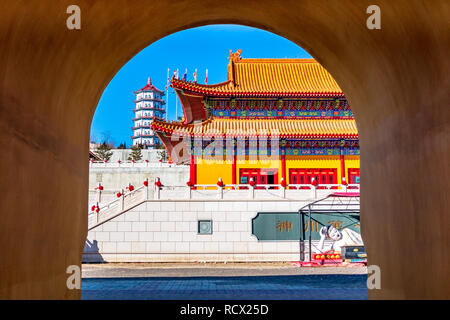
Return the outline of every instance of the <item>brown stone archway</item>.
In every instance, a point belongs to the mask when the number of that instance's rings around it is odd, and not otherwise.
[[[0,298],[79,298],[81,292],[66,290],[67,265],[79,264],[87,229],[86,209],[88,178],[87,154],[90,123],[102,91],[116,72],[141,49],[166,35],[190,27],[216,23],[233,23],[259,27],[286,37],[309,51],[337,80],[352,105],[358,124],[361,144],[362,226],[370,264],[380,265],[382,274],[382,289],[370,292],[370,298],[450,298],[450,279],[447,274],[450,263],[450,219],[447,195],[449,175],[449,84],[450,18],[448,1],[390,0],[369,1],[363,0],[292,0],[282,1],[260,0],[191,0],[169,1],[122,0],[71,1],[34,0],[30,1],[11,1],[0,10],[0,139],[3,152],[0,161],[0,241],[2,248],[0,263]],[[82,30],[70,31],[65,27],[66,8],[75,2],[80,6],[82,13]],[[366,7],[372,4],[381,6],[381,30],[367,30],[366,25]]]

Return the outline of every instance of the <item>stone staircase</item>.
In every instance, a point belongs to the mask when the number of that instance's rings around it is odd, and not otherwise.
[[[88,217],[88,230],[94,229],[96,227],[122,214],[140,204],[141,204],[150,198],[149,187],[147,186],[142,186],[132,191],[127,193],[122,193],[122,195],[116,199],[99,207],[99,212],[89,212]]]

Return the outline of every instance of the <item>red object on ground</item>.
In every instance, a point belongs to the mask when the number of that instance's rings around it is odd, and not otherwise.
[[[143,184],[144,184],[144,186],[148,187],[148,182],[146,179]]]
[[[297,262],[292,262],[293,265],[301,267],[319,267],[321,266],[320,262],[312,261],[311,262],[307,261],[301,261]]]
[[[335,192],[337,193],[330,194],[329,197],[331,196],[340,197],[360,197],[360,193],[358,192],[347,192],[349,193]]]
[[[118,196],[116,197],[120,197],[122,195],[119,191],[116,195]]]
[[[133,191],[134,190],[134,186],[133,185],[129,185],[128,189],[130,190],[128,191]]]
[[[320,253],[318,254],[313,254],[313,260],[339,260],[341,259],[341,255],[339,253],[333,254],[335,253]]]

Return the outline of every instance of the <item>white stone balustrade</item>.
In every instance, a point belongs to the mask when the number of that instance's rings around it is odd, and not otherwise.
[[[100,203],[100,210],[98,214],[94,211],[89,213],[89,229],[96,225],[103,223],[139,204],[149,200],[169,200],[176,201],[183,200],[192,201],[199,200],[210,201],[251,200],[304,201],[314,200],[335,192],[359,192],[359,184],[352,185],[324,184],[316,187],[312,185],[296,185],[292,184],[288,185],[284,188],[280,185],[269,184],[252,186],[248,184],[226,185],[220,187],[215,184],[201,184],[190,187],[186,185],[176,185],[168,186],[162,185],[158,187],[153,183],[147,180],[149,186],[141,186],[130,192],[122,191],[101,190],[98,188],[94,191],[96,195],[93,202],[90,202],[89,210],[91,210],[92,206]],[[109,199],[110,201],[103,204],[98,201],[100,199]],[[117,192],[121,192],[121,196],[117,198]],[[106,192],[107,196],[102,195]]]

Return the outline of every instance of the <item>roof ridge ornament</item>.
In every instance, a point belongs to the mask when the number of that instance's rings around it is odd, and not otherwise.
[[[236,86],[235,81],[234,68],[234,64],[239,62],[242,59],[241,56],[242,51],[243,50],[239,49],[234,53],[233,54],[232,49],[230,49],[229,59],[228,70],[228,80],[230,80],[232,85],[235,86]]]
[[[148,77],[148,82],[147,83],[148,85],[152,85],[151,81],[151,77]]]
[[[238,62],[242,59],[241,55],[242,51],[243,50],[239,49],[234,53],[233,54],[232,49],[230,49],[230,53],[229,58],[233,63],[237,63]]]

